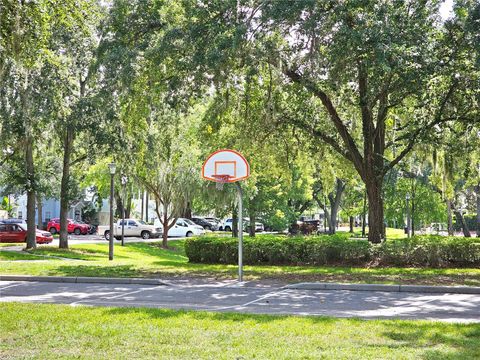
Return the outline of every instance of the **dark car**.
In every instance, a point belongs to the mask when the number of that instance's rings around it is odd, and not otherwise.
[[[206,219],[197,217],[193,217],[191,220],[196,224],[203,227],[206,230],[217,231],[218,229],[218,225],[213,222],[207,221]]]

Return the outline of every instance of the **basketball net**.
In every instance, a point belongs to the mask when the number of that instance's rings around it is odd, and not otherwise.
[[[228,182],[228,181],[231,176],[229,175],[213,175],[213,176],[216,180],[216,189],[221,191],[222,189],[223,191],[224,184]]]

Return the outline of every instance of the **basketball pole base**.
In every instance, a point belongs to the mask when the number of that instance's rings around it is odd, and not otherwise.
[[[243,192],[241,186],[239,182],[235,182],[236,188],[237,186],[238,204],[238,259],[238,281],[243,283]]]

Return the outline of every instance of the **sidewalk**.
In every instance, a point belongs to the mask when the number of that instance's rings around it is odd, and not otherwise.
[[[0,275],[0,281],[48,282],[65,283],[89,283],[112,284],[128,284],[151,285],[176,286],[202,286],[219,287],[235,285],[241,287],[279,287],[283,289],[302,290],[339,290],[360,291],[383,292],[435,293],[468,294],[480,294],[480,287],[460,286],[434,286],[412,285],[363,284],[314,282],[290,284],[281,284],[262,281],[248,281],[240,283],[234,280],[227,280],[217,281],[209,279],[200,280],[196,279],[169,280],[149,278],[119,278],[97,277],[73,277],[51,276],[9,275]]]

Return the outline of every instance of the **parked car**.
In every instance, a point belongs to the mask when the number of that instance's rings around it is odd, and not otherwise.
[[[88,233],[88,226],[84,224],[81,224],[71,219],[67,219],[67,232],[71,234],[72,232],[76,235],[84,234],[84,235]],[[59,233],[60,231],[60,219],[58,218],[54,218],[49,221],[47,225],[47,229],[50,233],[55,234]]]
[[[175,225],[170,228],[167,235],[174,237],[190,237],[196,235],[201,235],[205,234],[205,229],[201,226],[196,224],[192,221],[188,219],[184,218],[180,218],[176,221]]]
[[[0,223],[9,224],[19,224],[25,229],[29,228],[27,226],[27,225],[26,221],[23,219],[13,218],[9,218],[11,219],[4,219],[0,220]]]
[[[222,231],[232,231],[233,225],[233,220],[232,218],[228,218],[224,220],[219,227],[219,230]]]
[[[203,227],[206,230],[216,231],[218,230],[218,226],[215,222],[206,220],[205,218],[196,217],[192,217],[192,219],[191,220],[196,224]]]
[[[233,225],[233,219],[229,218],[225,219],[219,229],[221,231],[232,231]],[[260,232],[264,231],[264,226],[262,223],[256,222],[255,225],[255,230],[256,232]],[[244,231],[248,231],[249,222],[249,218],[244,218]]]
[[[0,243],[4,242],[7,243],[26,242],[27,230],[21,224],[11,223],[0,223]],[[51,243],[53,240],[53,235],[49,232],[43,231],[36,229],[36,240],[38,244],[47,243]]]
[[[95,234],[97,229],[96,230],[96,226],[83,222],[85,221],[77,220],[76,222],[87,227],[87,233],[90,234]]]
[[[218,228],[221,224],[223,222],[219,219],[214,217],[205,217],[204,219],[209,222],[216,224]]]
[[[263,224],[259,222],[255,222],[255,232],[263,232],[264,230],[264,226]],[[249,218],[245,218],[244,221],[244,230],[247,231],[248,231],[250,224],[250,220]]]
[[[125,219],[124,228],[124,237],[140,237],[144,239],[155,238],[160,237],[162,233],[162,229],[153,225],[150,225],[141,220],[133,219]],[[116,222],[113,227],[114,233],[114,238],[118,240],[121,238],[122,232],[122,226],[123,220],[121,219]],[[98,234],[104,236],[106,240],[110,240],[110,229],[109,225],[105,225],[101,226],[98,226]]]

